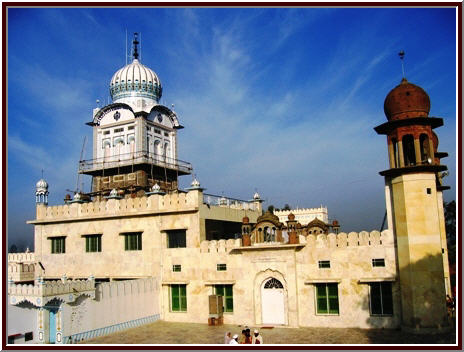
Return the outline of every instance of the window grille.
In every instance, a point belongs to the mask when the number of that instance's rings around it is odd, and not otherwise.
[[[273,288],[282,289],[283,287],[282,283],[278,280],[274,278],[272,278],[266,282],[264,286],[265,289],[269,289]]]

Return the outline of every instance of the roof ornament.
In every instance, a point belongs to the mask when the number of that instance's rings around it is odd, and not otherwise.
[[[195,190],[202,191],[205,189],[201,187],[200,183],[197,178],[196,175],[197,174],[192,174],[193,178],[193,179],[189,188],[186,189],[189,190]]]
[[[137,46],[139,43],[138,38],[138,33],[136,32],[134,33],[133,46],[133,54],[134,60],[137,60],[139,55],[137,48]]]
[[[402,72],[403,80],[407,79],[405,78],[404,65],[404,58],[405,54],[404,50],[401,50],[398,54],[400,58],[402,66]]]
[[[145,193],[147,194],[145,195],[149,195],[148,196],[157,194],[160,195],[165,195],[166,193],[162,190],[161,189],[160,184],[159,186],[158,182],[155,182],[150,191]]]

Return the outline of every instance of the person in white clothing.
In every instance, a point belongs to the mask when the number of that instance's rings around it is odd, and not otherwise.
[[[238,344],[238,336],[239,335],[235,334],[232,339],[233,340],[230,340],[229,344]]]
[[[258,330],[254,330],[253,344],[263,344],[263,339],[261,335],[260,335]]]
[[[231,339],[232,341],[231,332],[226,332],[224,339],[224,343],[226,344],[230,344]]]

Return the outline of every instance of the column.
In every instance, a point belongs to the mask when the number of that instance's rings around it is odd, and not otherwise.
[[[398,143],[398,147],[399,161],[399,165],[400,167],[404,167],[405,165],[404,160],[403,145],[401,140],[399,140]]]
[[[394,168],[396,167],[395,162],[395,155],[393,146],[393,142],[391,140],[388,144],[388,148],[389,158],[390,168]]]
[[[416,160],[416,165],[422,164],[421,149],[420,143],[419,139],[414,137],[414,144]]]
[[[432,161],[432,164],[436,163],[434,161],[435,157],[434,152],[434,147],[432,138],[429,137],[428,140],[429,145],[429,149],[430,157]]]

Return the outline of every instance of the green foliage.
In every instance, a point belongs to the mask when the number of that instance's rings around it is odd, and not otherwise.
[[[285,204],[284,208],[282,209],[285,210],[291,210],[291,208],[289,204]]]
[[[454,264],[456,261],[456,204],[454,200],[450,202],[444,202],[444,212],[446,233],[448,249],[449,264]]]

